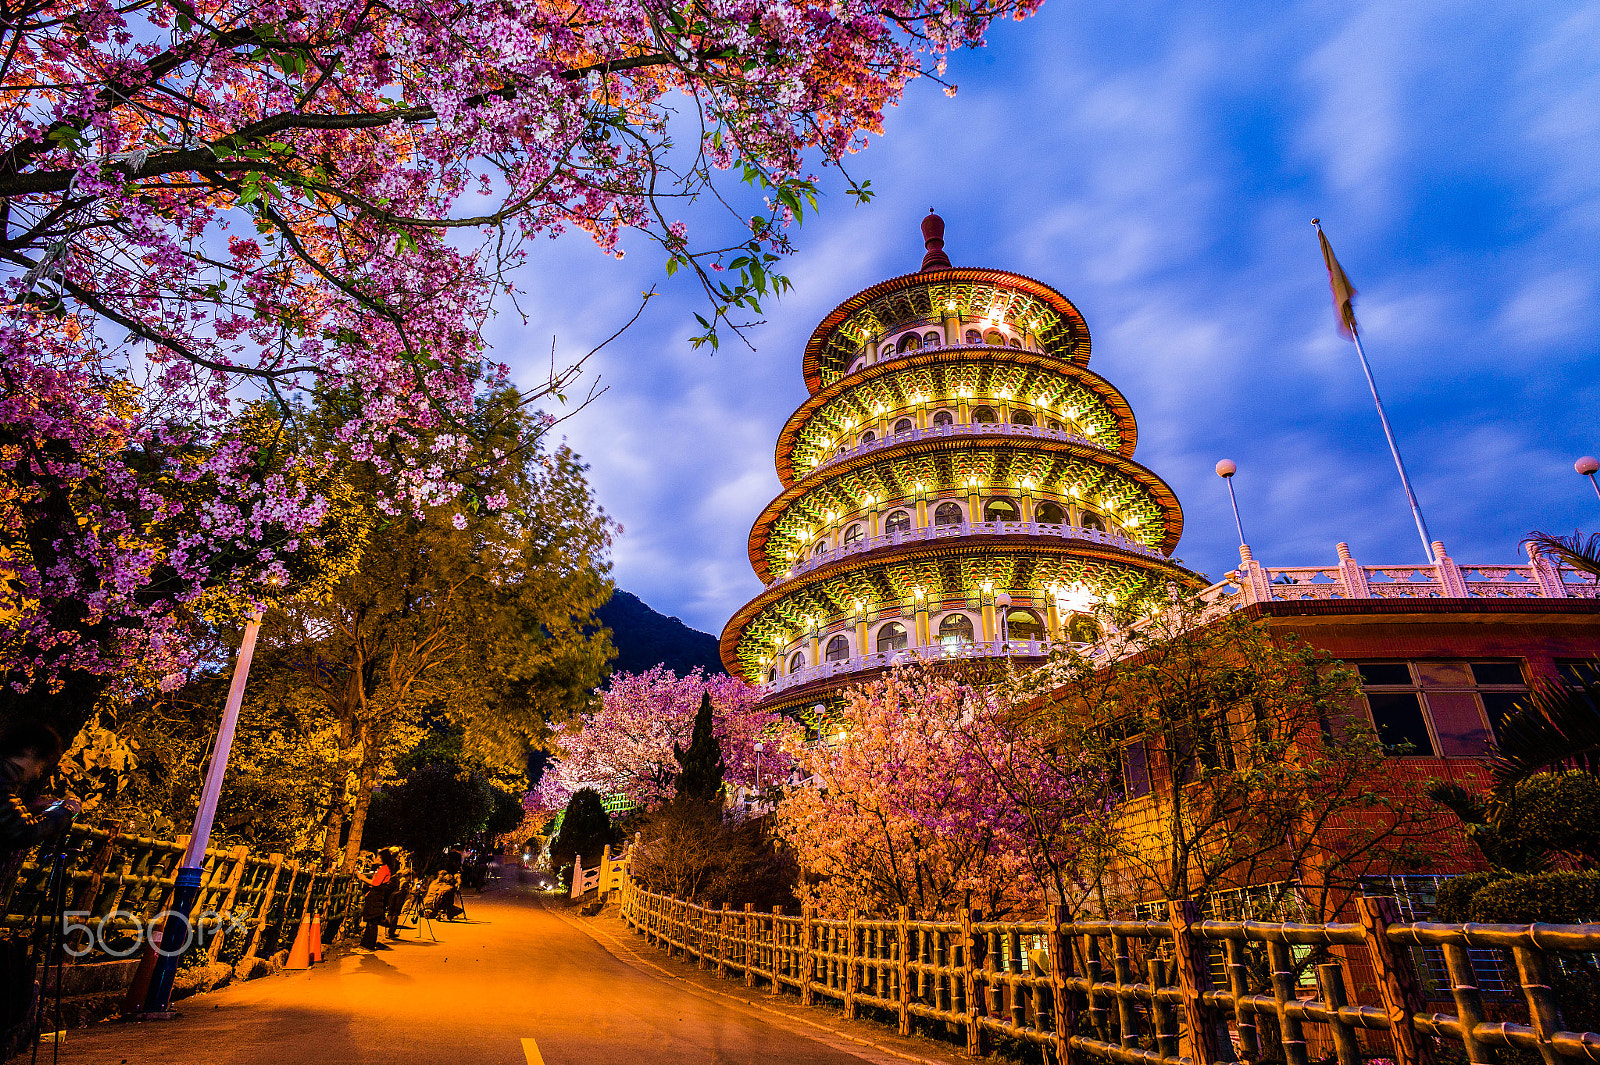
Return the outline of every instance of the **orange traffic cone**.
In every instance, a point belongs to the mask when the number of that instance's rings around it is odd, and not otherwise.
[[[307,913],[302,919],[285,968],[289,970],[309,969],[310,965],[309,945],[310,941],[310,917]]]
[[[313,963],[323,963],[322,916],[319,912],[312,916],[311,926],[310,949],[310,958]]]

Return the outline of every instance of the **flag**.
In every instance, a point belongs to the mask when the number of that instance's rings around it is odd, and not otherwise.
[[[1334,306],[1339,319],[1338,328],[1341,335],[1353,340],[1357,326],[1353,306],[1353,300],[1357,293],[1337,260],[1326,236],[1318,225],[1318,237],[1328,271]]]

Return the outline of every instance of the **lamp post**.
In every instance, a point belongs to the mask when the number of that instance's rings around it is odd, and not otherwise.
[[[190,914],[199,895],[207,849],[261,620],[261,612],[258,607],[247,622],[189,842],[176,875],[171,905],[168,910],[142,1013],[146,1016],[169,1015],[172,987],[179,961],[191,938]]]
[[[764,743],[758,742],[754,745],[755,761],[755,787],[758,797],[760,792],[761,763],[761,759],[764,748]]]
[[[1010,651],[1009,644],[1008,615],[1012,600],[1008,592],[1002,592],[995,596],[995,604],[998,623],[997,627],[1004,652],[1009,655]]]
[[[1216,463],[1215,472],[1226,482],[1228,489],[1232,508],[1241,547],[1247,543],[1243,532],[1232,480],[1237,471],[1237,464],[1231,460],[1223,459]]]
[[[1574,468],[1577,473],[1588,478],[1595,490],[1597,497],[1600,497],[1600,483],[1596,479],[1596,474],[1600,469],[1600,460],[1593,456],[1583,456],[1574,463]]]

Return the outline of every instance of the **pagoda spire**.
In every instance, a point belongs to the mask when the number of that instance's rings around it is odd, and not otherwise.
[[[950,268],[952,264],[944,251],[944,220],[930,207],[929,214],[922,220],[921,228],[927,250],[921,265],[921,271],[925,272],[936,269]]]

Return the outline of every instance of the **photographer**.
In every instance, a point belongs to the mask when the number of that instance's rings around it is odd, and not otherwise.
[[[37,721],[17,720],[0,729],[0,879],[7,883],[33,846],[64,829],[80,809],[80,803],[70,798],[54,800],[38,795],[42,784],[53,772],[63,753],[61,738],[50,726]]]
[[[365,923],[362,940],[355,953],[372,954],[378,947],[378,932],[386,917],[388,898],[395,888],[394,877],[400,866],[398,855],[390,848],[384,848],[377,853],[382,862],[369,875],[355,874],[368,887],[363,903],[362,917]]]

